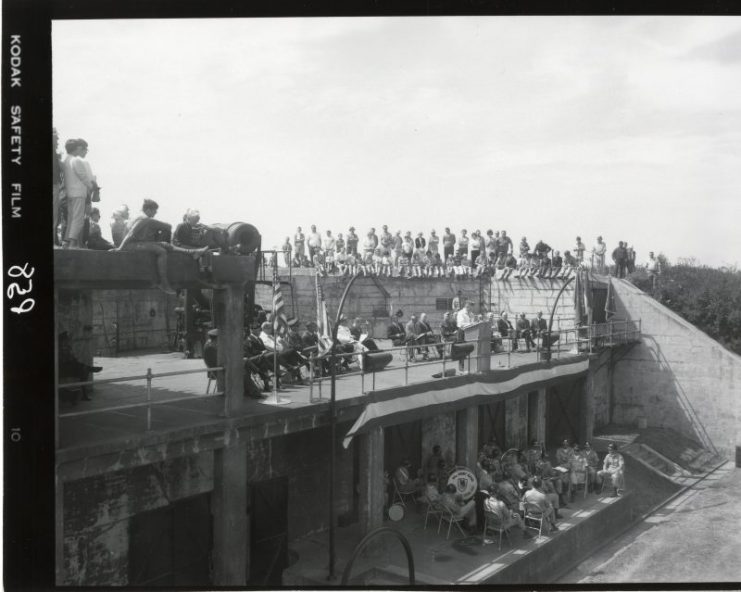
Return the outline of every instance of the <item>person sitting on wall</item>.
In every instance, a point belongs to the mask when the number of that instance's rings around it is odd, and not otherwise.
[[[502,527],[507,530],[515,526],[521,530],[525,539],[534,538],[527,530],[519,513],[510,509],[496,488],[492,486],[489,489],[489,494],[484,500],[484,512],[492,514],[497,517]]]
[[[64,389],[63,382],[86,382],[90,373],[97,373],[102,370],[102,366],[92,366],[80,362],[74,354],[68,332],[63,330],[58,337],[58,365],[60,392],[71,393],[73,392],[72,388]],[[78,388],[82,393],[82,400],[91,401],[86,386],[82,386]],[[77,388],[75,388],[72,400],[73,405],[77,403]]]
[[[462,519],[464,528],[470,531],[475,529],[476,525],[475,512],[475,502],[473,498],[466,503],[461,494],[458,493],[455,484],[447,484],[445,491],[441,496],[440,503],[451,512],[455,519]]]
[[[122,251],[129,250],[155,253],[158,272],[159,288],[166,293],[175,295],[175,290],[170,286],[167,274],[167,256],[169,252],[179,252],[191,255],[194,259],[199,260],[208,250],[208,246],[200,249],[186,249],[169,244],[171,229],[169,224],[154,219],[159,206],[156,202],[150,199],[145,199],[142,208],[142,215],[135,219],[118,249]]]
[[[556,518],[555,514],[555,510],[552,504],[548,499],[546,495],[542,490],[542,480],[537,476],[532,479],[532,488],[525,492],[523,499],[524,504],[532,504],[543,517],[549,526],[551,531],[559,530],[555,523]]]
[[[597,482],[597,473],[601,465],[598,454],[591,446],[589,442],[585,442],[582,452],[587,462],[587,468],[589,475],[589,492],[593,491]]]
[[[128,232],[128,222],[130,213],[127,205],[124,204],[112,212],[112,222],[110,223],[111,233],[114,246],[119,247]]]
[[[387,330],[387,338],[392,341],[392,345],[396,347],[405,345],[406,341],[406,331],[404,326],[401,322],[403,315],[403,311],[400,309],[395,312],[395,318],[392,318],[392,321]]]
[[[99,224],[100,218],[100,212],[97,207],[93,207],[90,212],[89,219],[89,231],[87,241],[87,248],[93,250],[110,250],[115,248],[114,245],[102,237],[102,232]]]
[[[623,456],[617,450],[617,445],[611,442],[608,446],[608,453],[605,457],[603,463],[603,469],[597,473],[599,480],[608,479],[610,480],[608,484],[613,490],[613,497],[622,495],[625,486],[624,479],[624,469],[625,465]]]
[[[406,494],[409,493],[421,493],[426,485],[419,475],[415,478],[412,478],[411,467],[411,463],[408,459],[404,459],[400,465],[396,470],[394,474],[394,478],[400,493]]]
[[[200,223],[200,214],[198,210],[188,208],[183,217],[183,221],[176,228],[172,238],[172,244],[179,247],[194,248],[200,248],[208,246],[208,228],[204,225]]]

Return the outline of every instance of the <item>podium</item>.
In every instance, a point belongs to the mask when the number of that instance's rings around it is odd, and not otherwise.
[[[479,321],[463,328],[466,343],[474,344],[473,352],[470,355],[470,369],[471,373],[486,372],[490,370],[491,364],[491,341],[492,327],[490,323],[486,321]]]

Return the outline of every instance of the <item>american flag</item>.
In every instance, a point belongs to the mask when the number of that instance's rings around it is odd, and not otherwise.
[[[315,276],[315,280],[317,299],[317,331],[319,336],[318,347],[318,351],[319,355],[323,355],[330,350],[332,343],[330,332],[328,316],[326,304],[322,288],[319,282],[319,272]]]
[[[284,303],[277,271],[277,268],[274,268],[273,279],[273,316],[274,314],[273,327],[275,336],[287,336],[289,323],[286,316]]]

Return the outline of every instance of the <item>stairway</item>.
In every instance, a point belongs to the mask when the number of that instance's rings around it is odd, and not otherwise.
[[[681,486],[689,485],[701,476],[701,474],[694,474],[661,454],[652,448],[642,443],[634,442],[622,448],[622,452],[629,455],[649,469],[660,475]]]

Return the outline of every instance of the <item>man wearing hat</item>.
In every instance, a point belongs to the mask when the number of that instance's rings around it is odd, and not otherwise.
[[[392,318],[392,321],[387,330],[387,338],[391,340],[394,346],[400,346],[405,344],[406,340],[406,333],[405,328],[401,321],[403,316],[403,312],[400,308],[395,314],[395,318]]]

